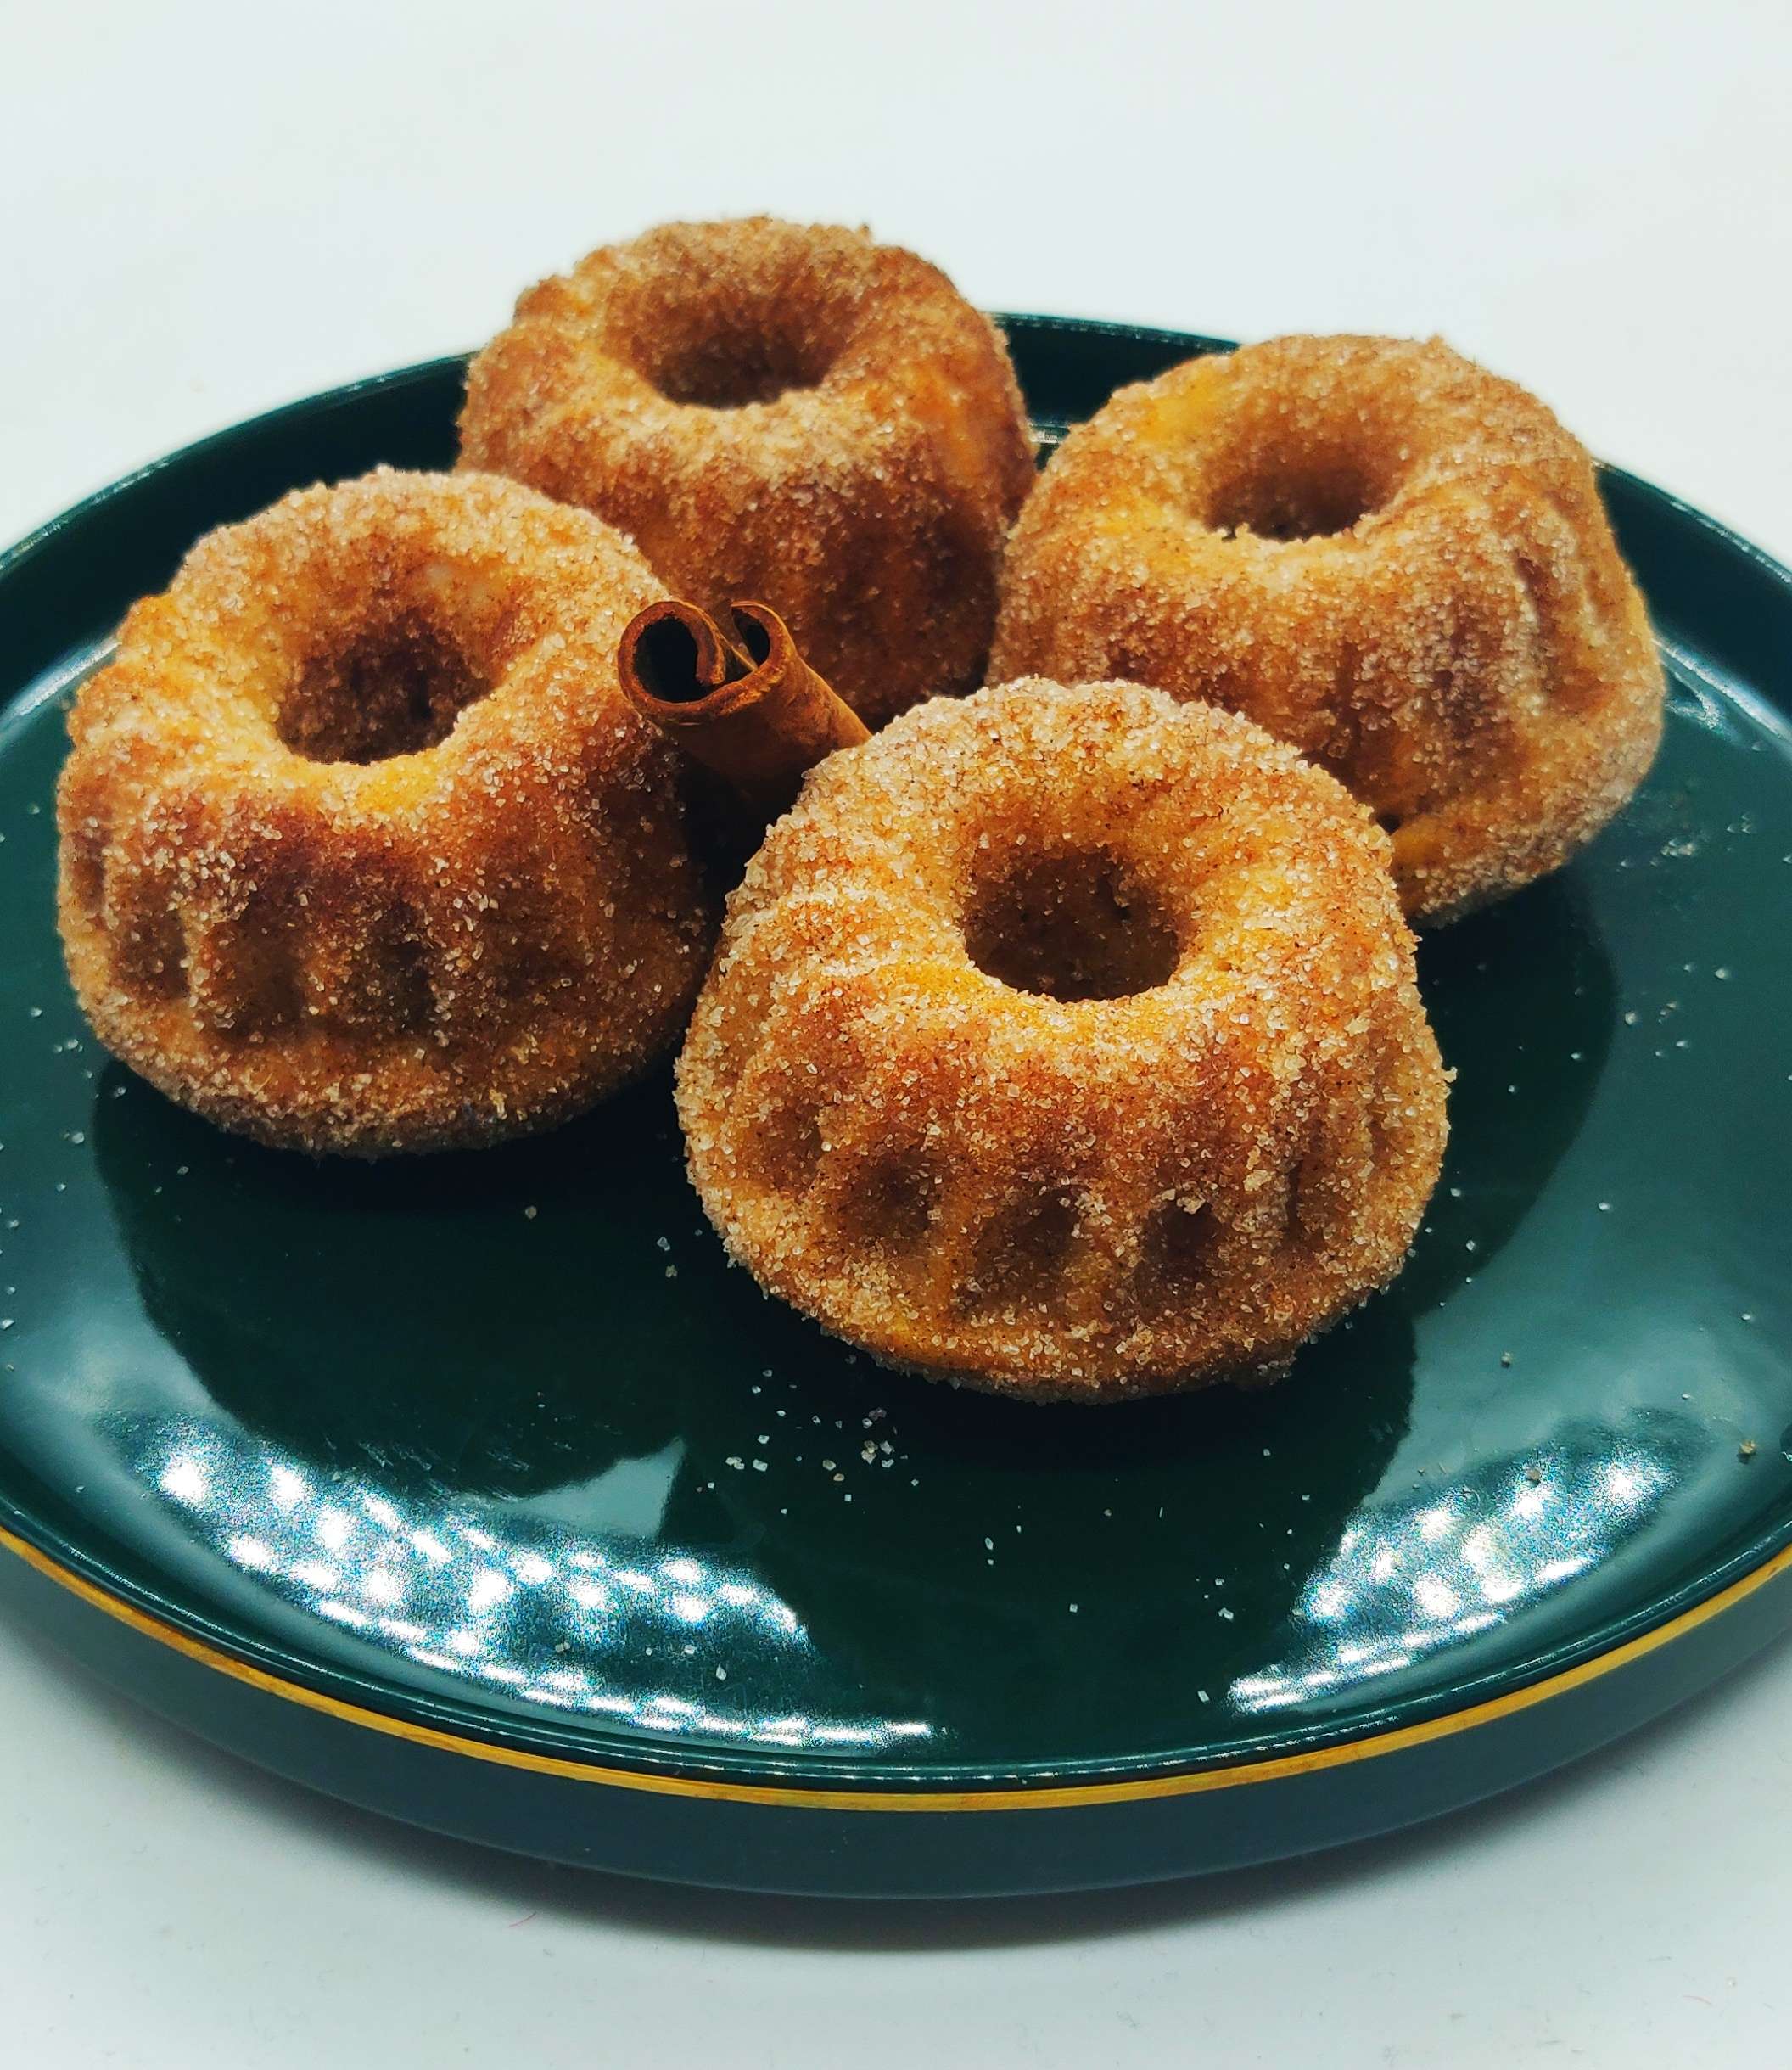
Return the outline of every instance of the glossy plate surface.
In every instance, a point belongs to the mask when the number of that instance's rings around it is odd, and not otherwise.
[[[1425,943],[1420,973],[1456,1088],[1445,1180],[1402,1280],[1302,1358],[1284,1386],[1103,1411],[1024,1409],[882,1373],[729,1271],[685,1179],[664,1074],[547,1140],[495,1153],[368,1169],[317,1165],[220,1136],[110,1063],[87,1034],[63,977],[52,916],[53,794],[68,695],[132,597],[163,581],[197,532],[318,476],[451,461],[461,362],[451,360],[320,398],[207,442],[73,511],[0,565],[0,1526],[59,1573],[281,1684],[266,1730],[211,1715],[216,1663],[151,1700],[289,1771],[458,1831],[671,1875],[803,1888],[1016,1888],[1197,1867],[1330,1837],[1260,1792],[1253,1837],[1085,1863],[1039,1811],[1035,1857],[984,1876],[949,1837],[920,1871],[879,1867],[876,1816],[816,1845],[813,1864],[759,1865],[752,1833],[680,1831],[613,1848],[604,1825],[623,1792],[571,1784],[560,1838],[462,1800],[483,1787],[477,1759],[414,1792],[294,1744],[297,1691],[507,1756],[747,1791],[908,1794],[1106,1786],[1347,1751],[1396,1730],[1427,1727],[1605,1657],[1763,1568],[1792,1538],[1792,1378],[1787,1358],[1792,1130],[1792,581],[1685,507],[1621,474],[1605,478],[1623,543],[1649,594],[1673,682],[1666,746],[1644,794],[1560,877]],[[1010,327],[1034,414],[1047,431],[1207,340],[1018,318]],[[1383,1775],[1358,1830],[1414,1814]],[[1590,1729],[1597,1738],[1684,1691],[1661,1687]],[[1503,1779],[1464,1753],[1453,1802]]]

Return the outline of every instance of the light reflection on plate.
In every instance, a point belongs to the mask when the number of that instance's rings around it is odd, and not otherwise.
[[[1591,1430],[1565,1431],[1558,1443],[1531,1456],[1491,1459],[1450,1487],[1362,1510],[1339,1540],[1336,1555],[1309,1580],[1292,1613],[1301,1642],[1284,1658],[1233,1680],[1229,1694],[1241,1710],[1257,1714],[1296,1707],[1319,1691],[1363,1682],[1411,1665],[1416,1658],[1492,1626],[1611,1555],[1649,1518],[1688,1458],[1700,1447],[1700,1432],[1689,1420],[1656,1418],[1649,1432],[1599,1456]]]
[[[323,1488],[272,1447],[195,1423],[160,1425],[140,1452],[138,1471],[165,1501],[182,1510],[238,1570],[258,1578],[288,1603],[440,1673],[495,1684],[531,1703],[630,1720],[647,1730],[792,1749],[820,1746],[879,1750],[932,1736],[921,1720],[762,1714],[724,1696],[733,1660],[807,1648],[808,1634],[791,1606],[768,1587],[708,1557],[615,1536],[586,1536],[516,1513],[501,1518],[501,1535],[466,1512],[432,1511],[427,1525],[389,1495],[353,1475],[338,1474]],[[662,1690],[643,1699],[616,1689],[606,1669],[652,1654],[694,1693]]]

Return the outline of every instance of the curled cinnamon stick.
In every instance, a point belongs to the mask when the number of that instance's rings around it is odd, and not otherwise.
[[[808,770],[835,749],[857,744],[870,737],[860,719],[802,659],[782,619],[762,603],[738,602],[730,606],[726,630],[693,603],[668,598],[638,613],[623,634],[617,659],[621,688],[633,706],[736,790],[746,805],[769,821],[791,805]]]

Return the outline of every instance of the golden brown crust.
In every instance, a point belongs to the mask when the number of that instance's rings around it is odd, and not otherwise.
[[[680,1057],[678,1096],[693,1182],[733,1255],[774,1291],[887,1363],[1034,1399],[1107,1400],[1272,1367],[1398,1269],[1437,1174],[1444,1135],[1444,1081],[1378,828],[1337,784],[1243,719],[1132,685],[1021,682],[924,706],[817,768],[731,896],[721,943]]]
[[[613,653],[624,625],[660,587],[630,544],[596,519],[496,477],[382,472],[299,494],[199,541],[165,593],[139,602],[125,621],[115,662],[82,687],[70,719],[75,746],[59,788],[60,924],[76,991],[102,1041],[163,1091],[220,1124],[275,1144],[364,1155],[484,1143],[543,1126],[591,1103],[675,1037],[710,935],[704,892],[686,844],[674,752],[626,706],[615,684]]]
[[[925,696],[973,687],[989,644],[1002,540],[1033,480],[1031,443],[1012,367],[997,331],[932,265],[856,230],[759,220],[664,226],[627,244],[603,248],[520,298],[514,323],[473,361],[461,429],[463,465],[496,470],[596,513],[631,536],[669,586],[718,616],[736,597],[761,597],[777,609],[815,667],[872,726]]]
[[[1554,868],[1614,816],[1647,772],[1660,736],[1664,685],[1640,597],[1614,545],[1588,456],[1540,401],[1435,341],[1290,337],[1185,363],[1150,383],[1122,390],[1056,455],[1017,525],[1009,553],[992,671],[1075,678],[1121,675],[1244,712],[1340,777],[1394,830],[1394,867],[1409,917],[1437,922]]]

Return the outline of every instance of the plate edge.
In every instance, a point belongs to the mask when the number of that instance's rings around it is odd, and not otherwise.
[[[776,1808],[848,1812],[944,1814],[1064,1809],[1179,1797],[1280,1781],[1367,1759],[1380,1759],[1493,1725],[1621,1670],[1733,1608],[1792,1568],[1792,1545],[1783,1547],[1725,1586],[1670,1618],[1573,1666],[1495,1697],[1386,1731],[1254,1762],[1075,1785],[1018,1785],[946,1791],[862,1789],[752,1784],[577,1761],[446,1731],[353,1703],[277,1675],[182,1631],[75,1572],[10,1529],[0,1525],[0,1547],[88,1606],[191,1661],[268,1695],[349,1725],[440,1752],[562,1780],[660,1795]]]

